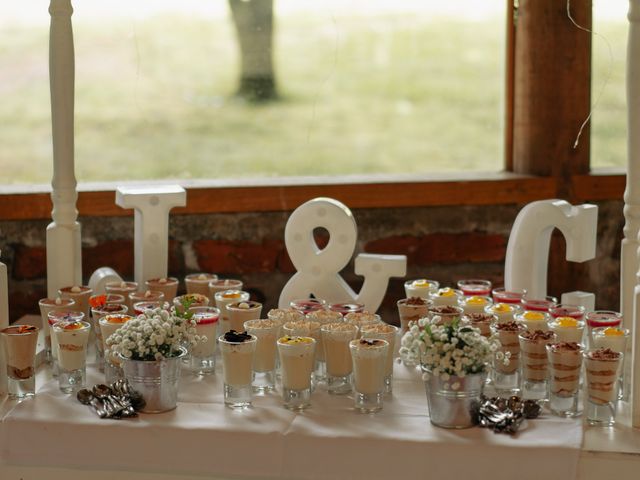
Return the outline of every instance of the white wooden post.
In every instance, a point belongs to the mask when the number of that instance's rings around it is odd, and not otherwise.
[[[7,269],[4,263],[0,262],[0,329],[7,327],[9,323],[8,294],[8,284]],[[7,384],[6,383],[6,369],[2,342],[0,342],[0,396],[6,393]]]
[[[76,207],[77,195],[74,168],[74,53],[71,17],[73,10],[70,0],[51,0],[49,10],[51,16],[49,54],[50,86],[51,95],[53,158],[52,201],[53,205],[52,216],[53,221],[47,228],[46,239],[47,261],[47,293],[50,298],[56,297],[59,287],[82,284],[81,239],[81,228],[77,220],[78,213]]]
[[[628,17],[629,25],[627,56],[627,97],[628,119],[628,168],[626,189],[624,195],[624,212],[625,216],[624,239],[622,243],[621,262],[621,305],[626,327],[630,328],[632,336],[632,426],[640,429],[640,362],[640,286],[636,284],[640,281],[639,258],[638,249],[640,245],[638,237],[640,226],[640,58],[640,0],[630,0]],[[632,277],[635,271],[637,278]]]

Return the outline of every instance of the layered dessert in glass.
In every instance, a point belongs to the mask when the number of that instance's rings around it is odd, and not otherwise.
[[[550,317],[548,313],[541,311],[537,311],[527,310],[520,314],[516,315],[516,320],[524,326],[528,331],[533,332],[539,330],[544,331],[548,331],[549,327],[548,323],[550,319]]]
[[[192,293],[176,296],[173,300],[173,305],[175,308],[177,313],[182,314],[185,310],[185,308],[198,307],[204,307],[209,306],[209,298],[205,295],[197,293]]]
[[[503,303],[512,304],[520,306],[523,298],[525,297],[527,293],[526,289],[514,289],[496,288],[492,290],[492,295],[494,303]]]
[[[197,335],[205,339],[190,348],[190,357],[188,361],[190,371],[197,375],[209,375],[215,373],[217,326],[220,314],[219,310],[215,307],[203,306],[189,307],[189,312],[192,313],[191,319],[196,323],[195,327]]]
[[[179,285],[179,280],[174,277],[162,277],[156,278],[149,279],[145,281],[145,285],[147,290],[157,291],[161,291],[165,296],[164,300],[171,303],[177,294],[178,289]]]
[[[463,309],[457,306],[443,305],[434,305],[429,308],[428,311],[432,321],[438,324],[449,325],[455,321],[459,321],[463,314]]]
[[[208,285],[208,289],[209,291],[208,295],[210,299],[211,304],[215,303],[215,294],[219,292],[223,292],[229,290],[242,290],[243,286],[243,282],[238,279],[217,279],[219,280],[210,281]]]
[[[527,311],[535,311],[548,312],[552,308],[558,305],[558,301],[557,298],[551,296],[547,296],[544,298],[535,298],[529,297],[526,295],[522,298],[521,302],[523,310]]]
[[[275,389],[276,373],[277,341],[280,336],[280,323],[273,320],[265,319],[255,319],[244,322],[244,327],[247,332],[257,338],[253,367],[253,373],[252,386],[254,393],[258,393],[263,394]]]
[[[407,298],[416,297],[422,298],[428,301],[430,294],[438,292],[439,287],[439,282],[434,280],[424,279],[418,279],[414,280],[407,280],[404,284],[405,293]]]
[[[584,347],[577,342],[562,342],[552,343],[546,346],[549,365],[549,408],[553,414],[564,417],[572,417],[580,414],[578,407],[578,398],[580,383],[580,376]]]
[[[349,302],[342,303],[337,303],[329,305],[329,311],[339,313],[343,316],[349,313],[354,312],[364,312],[365,308],[364,304]]]
[[[487,337],[491,337],[491,325],[497,321],[497,319],[495,315],[484,313],[472,313],[463,315],[461,321],[466,324],[478,329],[481,335]]]
[[[346,394],[351,392],[351,384],[352,362],[349,347],[349,342],[357,337],[358,333],[358,328],[356,325],[342,322],[335,322],[321,326],[321,334],[324,347],[327,377],[327,385],[329,394]]]
[[[599,327],[593,329],[591,333],[593,346],[597,349],[602,348],[608,349],[625,354],[619,380],[619,398],[627,400],[629,396],[628,390],[625,385],[625,377],[628,373],[625,367],[628,342],[630,334],[629,330],[617,327]]]
[[[236,303],[243,302],[248,302],[250,297],[250,293],[239,290],[226,290],[217,292],[216,292],[214,296],[217,308],[220,310],[220,327],[224,333],[231,330],[229,313],[226,306]],[[241,327],[235,331],[242,331]],[[252,317],[255,318],[259,318],[259,314],[258,317]],[[248,318],[244,320],[251,319]]]
[[[494,358],[492,373],[492,382],[498,394],[503,396],[507,396],[518,393],[520,389],[520,355],[521,357],[519,334],[523,331],[524,327],[514,321],[509,322],[496,322],[491,327],[492,333],[496,335],[501,345]],[[503,360],[507,357],[508,361]]]
[[[546,345],[555,341],[555,334],[551,331],[544,331],[540,330],[532,331],[527,330],[519,334],[520,347],[521,351],[522,381],[522,395],[524,399],[529,399],[542,401],[548,399],[548,359],[546,349]]]
[[[429,307],[433,304],[430,301],[418,296],[414,296],[409,298],[398,300],[397,305],[402,333],[403,332],[407,332],[410,326],[410,322],[416,322],[421,318],[428,316]]]
[[[583,343],[584,332],[585,326],[585,322],[572,317],[556,317],[548,323],[549,329],[556,334],[556,340],[559,342],[570,342]]]
[[[311,312],[319,310],[324,310],[326,307],[326,301],[321,299],[313,298],[308,298],[306,299],[300,299],[294,300],[290,302],[290,307],[295,309],[299,311],[305,315]]]
[[[379,324],[364,325],[361,330],[361,339],[378,339],[385,340],[389,345],[386,355],[385,364],[384,385],[385,383],[385,393],[392,393],[393,365],[393,361],[395,353],[399,328],[395,326],[381,323]]]
[[[99,320],[106,315],[113,314],[128,314],[128,308],[124,303],[124,296],[117,294],[108,294],[91,297],[91,328],[93,335],[90,332],[90,337],[89,342],[95,344],[96,350],[96,355],[95,359],[99,369],[102,373],[104,370],[104,358],[103,341],[101,331],[99,327]],[[110,300],[117,300],[117,302],[110,303]]]
[[[224,381],[224,401],[226,406],[236,409],[242,409],[250,406],[252,402],[252,377],[254,358],[257,342],[257,338],[253,335],[242,332],[228,331],[218,339],[222,356]]]
[[[387,354],[389,350],[389,343],[381,339],[368,339],[363,338],[350,341],[349,345],[353,366],[354,401],[356,410],[365,413],[373,413],[382,409],[385,386],[384,380],[386,371]]]
[[[89,322],[83,321],[77,322],[58,322],[53,327],[53,334],[58,345],[58,364],[59,368],[58,379],[60,390],[64,393],[72,393],[86,386],[86,366],[87,350],[89,339],[89,335],[91,328]]]
[[[20,399],[35,395],[35,359],[39,328],[29,325],[16,325],[3,328],[0,332],[6,362],[7,384],[7,391],[9,399]]]
[[[63,298],[70,298],[74,300],[75,304],[72,309],[83,313],[85,319],[89,319],[90,309],[89,300],[93,293],[93,290],[87,286],[80,286],[76,285],[62,288],[58,290],[58,295]]]
[[[302,410],[310,406],[311,386],[311,376],[313,371],[315,354],[316,342],[314,338],[302,336],[284,336],[277,340],[277,345],[282,371],[282,385],[284,406],[289,409],[296,410]]]
[[[618,380],[624,355],[607,348],[594,349],[584,353],[584,358],[586,369],[586,377],[585,414],[587,421],[590,425],[603,426],[612,426],[615,422],[618,394]]]
[[[159,302],[161,303],[165,301],[165,296],[163,292],[159,291],[149,290],[143,291],[145,292],[139,291],[129,293],[129,299],[132,306],[140,302]]]
[[[621,326],[623,318],[621,313],[619,312],[603,310],[596,310],[586,314],[587,340],[589,348],[593,348],[594,346],[592,340],[592,332],[595,328],[608,327],[614,327],[618,328]]]
[[[109,337],[113,334],[125,323],[135,318],[126,314],[108,314],[99,319],[99,326],[102,336],[105,365],[104,370],[107,383],[112,383],[124,377],[121,365],[121,361],[119,357],[111,352],[107,344]]]
[[[42,328],[45,339],[45,347],[46,363],[52,363],[51,340],[48,318],[48,313],[55,310],[69,310],[76,302],[70,298],[63,299],[62,297],[56,297],[55,299],[45,298],[39,300],[39,306],[42,323]]]
[[[53,310],[48,313],[48,325],[51,332],[54,325],[59,322],[69,322],[82,321],[86,318],[83,312],[72,310]],[[52,372],[54,379],[58,374],[58,345],[55,336],[51,334],[50,338],[51,342]]]

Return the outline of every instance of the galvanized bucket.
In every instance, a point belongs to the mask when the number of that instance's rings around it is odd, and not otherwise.
[[[145,407],[141,411],[145,413],[160,413],[175,409],[177,405],[178,386],[180,376],[182,359],[188,352],[182,347],[180,355],[156,361],[145,361],[122,358],[122,365],[125,377],[129,382],[132,388],[142,395],[146,403]]]
[[[435,376],[426,368],[422,367],[425,377],[425,385],[428,402],[430,420],[432,424],[443,428],[460,429],[472,427],[477,423],[474,412],[478,408],[486,375],[485,373],[473,374],[463,377],[451,376],[446,382],[439,376]]]

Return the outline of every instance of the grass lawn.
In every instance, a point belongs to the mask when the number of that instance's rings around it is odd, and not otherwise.
[[[503,94],[504,34],[502,17],[491,21],[440,21],[424,16],[386,14],[367,18],[346,16],[321,18],[293,14],[277,18],[276,33],[277,80],[283,100],[255,107],[233,98],[238,74],[236,45],[230,21],[178,16],[154,16],[135,22],[74,23],[76,54],[76,173],[79,181],[298,175],[330,175],[368,173],[423,173],[463,170],[501,170],[503,162]],[[4,175],[0,183],[50,183],[51,175],[50,111],[47,66],[48,28],[4,26],[0,32],[0,163]],[[595,166],[625,165],[625,134],[624,76],[617,73],[625,58],[615,60],[614,73],[594,115],[592,151]],[[603,25],[600,29],[617,48],[625,43],[624,23]],[[608,65],[597,60],[592,91],[598,95]],[[596,38],[593,52],[601,54]]]

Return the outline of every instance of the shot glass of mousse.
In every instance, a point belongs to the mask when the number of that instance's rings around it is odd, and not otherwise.
[[[628,329],[613,327],[599,327],[592,330],[592,342],[595,348],[608,348],[616,352],[626,354],[630,333]],[[631,373],[626,371],[627,358],[625,357],[622,363],[621,372],[619,380],[619,398],[626,400],[629,395],[629,388],[625,388],[624,378],[626,374]]]
[[[387,354],[390,345],[387,341],[379,339],[362,339],[352,340],[349,345],[352,357],[355,397],[355,408],[363,413],[373,413],[382,409],[385,386],[384,378],[385,378]]]
[[[405,294],[407,298],[415,297],[419,297],[428,300],[430,294],[438,291],[439,287],[439,282],[434,280],[424,279],[417,279],[413,280],[409,280],[404,283]]]
[[[546,350],[546,345],[555,341],[555,334],[551,331],[547,331],[537,330],[532,332],[527,330],[519,334],[520,347],[521,351],[522,381],[522,398],[540,401],[546,401],[548,397],[548,358]]]
[[[51,343],[51,337],[48,319],[48,312],[56,310],[68,310],[76,303],[72,298],[62,299],[60,296],[55,298],[44,298],[39,300],[39,307],[41,315],[42,324],[42,328],[45,338],[45,350],[46,362],[50,364],[52,363]]]
[[[189,311],[192,315],[191,319],[195,321],[196,334],[205,338],[205,341],[199,342],[190,348],[189,366],[189,370],[196,375],[210,375],[215,372],[216,358],[216,349],[217,327],[220,314],[219,310],[215,307],[203,306],[190,307]]]
[[[322,341],[324,346],[327,377],[327,386],[329,394],[343,395],[352,392],[351,377],[353,367],[349,347],[349,343],[357,337],[358,333],[358,327],[352,324],[340,322],[325,324],[321,328]]]
[[[209,284],[218,280],[218,276],[216,274],[206,273],[193,273],[185,276],[185,282],[186,290],[187,294],[196,293],[207,296],[210,300],[212,302],[209,292]]]
[[[59,367],[58,380],[60,390],[64,393],[72,393],[86,386],[86,364],[87,350],[89,339],[89,335],[91,328],[89,322],[83,321],[77,322],[58,322],[53,327],[53,334],[56,338],[58,346],[58,363]]]
[[[284,405],[285,408],[293,410],[302,410],[310,407],[311,387],[311,378],[314,366],[314,362],[316,342],[313,338],[301,336],[284,336],[277,340],[277,345],[282,371],[282,390]]]
[[[404,333],[409,330],[410,322],[416,322],[421,318],[428,316],[429,309],[432,304],[430,300],[425,299],[421,297],[413,296],[405,299],[401,299],[397,302],[397,306],[400,322],[402,332]]]
[[[7,388],[8,398],[13,399],[20,399],[35,395],[35,356],[39,328],[29,325],[14,325],[0,330],[1,339],[4,345],[7,374]]]
[[[262,311],[262,304],[259,302],[249,300],[245,301],[238,301],[227,305],[227,313],[230,329],[238,331],[244,331],[244,323],[249,320],[260,319]]]
[[[103,342],[104,358],[104,365],[105,379],[107,383],[112,383],[124,377],[124,373],[121,366],[121,361],[118,355],[113,354],[107,346],[107,342],[110,336],[116,332],[123,324],[135,318],[127,314],[108,314],[99,319],[99,325]]]
[[[222,356],[224,383],[224,399],[225,405],[233,409],[242,409],[252,406],[252,376],[254,357],[257,344],[257,337],[245,332],[237,332],[232,330],[219,337],[218,341]]]
[[[280,331],[280,323],[273,320],[265,319],[255,319],[244,322],[244,327],[247,332],[257,338],[256,350],[254,355],[252,386],[254,393],[260,394],[264,394],[275,389],[277,348],[276,346]]]
[[[549,408],[554,415],[565,417],[572,417],[577,416],[581,413],[578,408],[578,400],[580,381],[580,376],[584,347],[576,342],[559,342],[546,345],[549,365]]]
[[[50,332],[53,332],[53,326],[57,323],[63,321],[69,322],[72,321],[82,321],[86,319],[83,312],[72,310],[53,310],[48,313],[48,321]],[[52,366],[52,376],[57,379],[58,373],[58,344],[55,335],[51,334],[50,338],[51,342]]]
[[[388,348],[386,351],[384,381],[384,393],[392,393],[393,365],[393,361],[397,336],[398,334],[398,327],[384,323],[379,324],[372,324],[363,326],[361,330],[361,338],[369,340],[376,339],[385,340],[388,344]]]
[[[105,285],[105,292],[112,294],[118,294],[123,296],[125,300],[125,304],[127,307],[129,312],[131,312],[133,307],[133,301],[130,297],[130,294],[138,291],[139,286],[137,282],[131,282],[124,281],[120,282],[107,282]]]
[[[155,291],[159,291],[163,293],[165,301],[172,302],[176,295],[179,285],[179,280],[174,277],[163,277],[161,278],[155,278],[149,279],[145,281],[145,285],[147,290]]]
[[[615,422],[618,394],[618,381],[624,354],[607,348],[594,349],[584,353],[584,359],[586,367],[586,376],[585,415],[588,424],[596,426],[612,426]]]
[[[89,300],[93,293],[93,291],[90,287],[77,285],[73,286],[65,287],[58,290],[58,295],[63,298],[70,298],[74,300],[75,304],[71,309],[83,313],[85,319],[89,319],[90,309],[90,305]]]
[[[230,315],[227,308],[231,304],[243,302],[249,302],[250,294],[247,292],[239,290],[225,290],[214,293],[216,294],[214,295],[216,306],[220,311],[220,320],[219,327],[223,333],[232,330],[230,320]],[[241,328],[235,331],[242,331]],[[257,317],[252,318],[259,318],[259,313]],[[245,321],[249,319],[251,318],[246,318]]]

